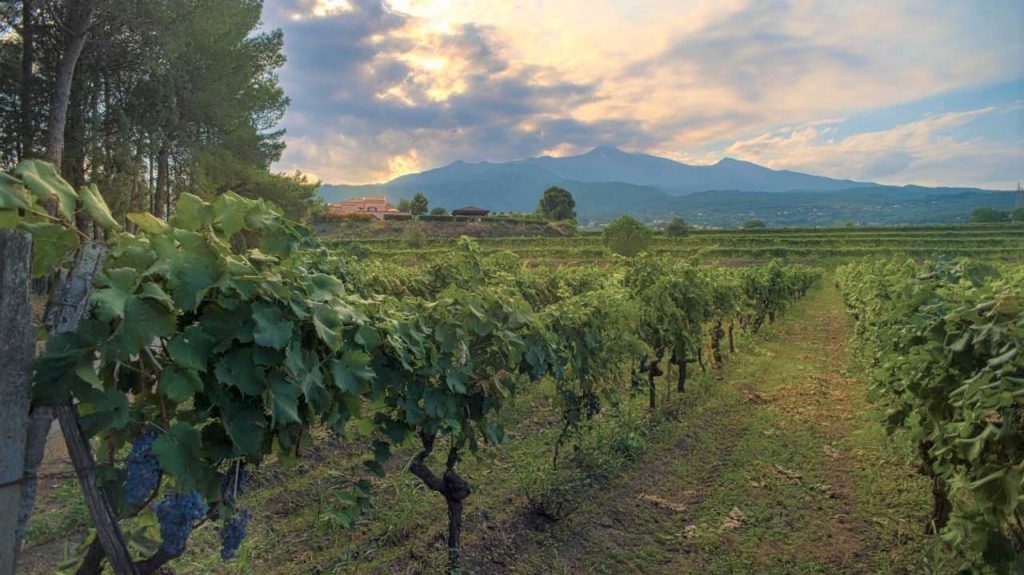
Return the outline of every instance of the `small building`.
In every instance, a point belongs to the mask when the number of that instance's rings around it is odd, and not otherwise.
[[[330,204],[329,207],[329,212],[333,214],[362,213],[366,213],[370,214],[377,219],[383,219],[385,214],[401,214],[402,212],[395,207],[389,204],[386,197],[365,197],[356,198]]]
[[[453,210],[450,215],[455,216],[483,217],[488,215],[491,211],[473,206],[468,206]]]

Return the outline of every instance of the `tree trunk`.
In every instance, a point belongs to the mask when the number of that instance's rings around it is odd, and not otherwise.
[[[677,362],[678,373],[677,388],[677,392],[681,393],[685,393],[685,387],[687,376],[687,361],[684,357]]]
[[[655,411],[657,406],[656,391],[656,386],[654,376],[648,371],[648,382],[649,404],[649,411]]]
[[[169,170],[170,148],[169,143],[165,137],[158,153],[157,166],[156,190],[153,209],[153,213],[156,217],[165,218],[167,214],[166,211],[169,195]]]
[[[57,413],[73,465],[82,490],[85,502],[91,516],[105,555],[116,575],[136,575],[138,571],[130,555],[118,523],[118,518],[105,494],[100,490],[95,480],[95,464],[88,441],[79,427],[76,408],[68,401],[57,407]]]
[[[711,344],[713,361],[716,369],[721,369],[724,364],[721,348],[721,341],[725,335],[722,325],[722,319],[717,319],[712,332]]]
[[[734,325],[732,321],[730,321],[727,332],[728,338],[729,349],[730,353],[735,353],[736,351],[734,343]]]
[[[58,275],[43,319],[51,335],[75,330],[88,309],[93,277],[101,268],[106,252],[104,245],[87,241],[80,250],[71,273],[64,280]],[[18,519],[17,543],[19,548],[36,498],[37,474],[41,464],[47,439],[57,412],[53,406],[38,405],[33,407],[30,418],[25,454],[24,477]]]
[[[414,458],[409,468],[412,473],[421,479],[428,488],[439,493],[445,498],[449,519],[447,543],[448,547],[448,573],[459,573],[461,537],[464,501],[471,493],[469,485],[455,470],[460,458],[458,446],[453,445],[450,449],[443,477],[439,477],[431,470],[426,461],[432,453],[436,436],[420,432],[423,448]]]
[[[70,0],[67,5],[63,51],[56,72],[55,87],[52,96],[48,124],[45,159],[59,169],[62,164],[64,144],[64,133],[73,79],[76,66],[85,44],[97,0]]]
[[[664,349],[656,349],[654,357],[651,362],[647,365],[647,371],[649,395],[649,409],[653,412],[656,408],[657,401],[656,396],[656,385],[655,378],[664,374],[663,370],[660,367],[660,363],[664,355]]]
[[[21,143],[20,152],[20,159],[30,158],[33,154],[34,138],[33,86],[35,55],[34,39],[35,35],[34,26],[34,0],[23,0],[22,9],[22,78],[20,100]]]
[[[931,487],[933,499],[933,508],[931,520],[926,526],[926,534],[937,534],[947,525],[952,506],[948,496],[948,486],[942,477],[935,473],[930,452],[933,445],[931,441],[919,442],[918,447],[922,460],[920,472],[931,479]]]
[[[22,492],[32,369],[35,352],[35,337],[29,291],[31,252],[31,238],[26,232],[3,229],[0,233],[0,339],[3,343],[0,347],[0,400],[0,573],[14,573],[19,541],[17,534],[19,502]]]
[[[948,522],[952,507],[951,503],[948,496],[948,487],[945,480],[935,474],[932,478],[933,509],[931,520],[926,529],[926,533],[931,534],[937,534],[945,527]]]
[[[768,321],[769,325],[773,325],[775,321],[776,317],[775,318],[776,315],[774,311],[769,311],[768,314]]]

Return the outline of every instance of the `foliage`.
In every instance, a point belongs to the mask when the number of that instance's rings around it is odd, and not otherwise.
[[[1006,222],[1011,221],[1011,212],[1002,210],[999,210],[986,206],[975,208],[971,213],[970,218],[971,223],[987,223]]]
[[[549,220],[575,220],[576,216],[575,208],[576,204],[574,199],[570,192],[562,188],[556,186],[552,186],[545,191],[539,201],[537,209],[537,213]]]
[[[414,440],[423,446],[408,468],[447,501],[451,517],[450,546],[457,551],[462,502],[473,491],[456,469],[465,452],[505,440],[498,413],[524,386],[549,375],[562,416],[555,449],[584,432],[587,423],[630,390],[623,368],[658,345],[691,354],[700,344],[701,328],[715,310],[711,275],[693,264],[646,256],[613,268],[529,268],[511,251],[485,255],[477,244],[464,238],[441,257],[417,268],[376,260],[356,261],[329,251],[272,205],[226,192],[210,202],[182,193],[168,222],[141,212],[128,216],[138,232],[120,232],[95,190],[77,193],[45,164],[29,163],[0,181],[0,217],[16,226],[53,225],[55,238],[74,225],[63,216],[83,210],[108,229],[110,256],[96,282],[93,312],[77,331],[57,337],[37,362],[34,394],[37,405],[73,400],[86,436],[101,437],[110,450],[131,448],[126,468],[114,459],[100,460],[94,475],[120,515],[154,539],[157,535],[142,506],[151,497],[162,497],[157,514],[165,555],[180,554],[195,523],[219,517],[224,523],[223,557],[234,555],[249,518],[235,505],[247,465],[261,463],[269,454],[288,461],[310,440],[308,429],[322,425],[367,450],[367,469],[380,474],[394,451]],[[339,499],[347,506],[331,513],[337,524],[350,525],[369,496],[363,483]],[[58,266],[78,244],[57,242],[58,252],[45,251],[39,266]],[[449,451],[442,476],[430,470],[430,456],[438,443]],[[56,207],[60,224],[50,224],[43,201]],[[771,292],[780,297],[797,297],[798,290]],[[629,452],[636,439],[626,435],[622,448]],[[777,264],[783,277],[796,272]]]
[[[764,221],[757,219],[750,219],[743,223],[742,227],[746,229],[758,229],[767,227]]]
[[[672,237],[680,237],[688,235],[688,226],[682,218],[676,216],[670,223],[665,226],[664,231],[667,236]]]
[[[603,231],[604,242],[614,253],[628,257],[632,257],[643,251],[650,245],[652,237],[651,230],[638,221],[629,216],[624,215],[609,224]]]
[[[408,211],[415,216],[419,216],[428,213],[428,201],[425,195],[418,192],[414,196],[410,202]]]
[[[448,216],[448,211],[443,207],[438,206],[430,210],[429,215],[434,216]]]
[[[919,264],[902,258],[852,263],[837,270],[837,280],[857,321],[857,333],[873,360],[876,384],[871,393],[889,407],[889,430],[904,429],[919,446],[923,461],[922,470],[937,480],[935,522],[943,538],[967,555],[963,571],[974,571],[986,564],[1000,572],[1020,571],[1024,537],[1021,524],[1024,507],[1024,396],[1020,391],[1024,381],[1024,270],[1008,266],[1001,271],[968,260]]]
[[[283,131],[276,128],[289,102],[278,84],[277,70],[284,62],[282,32],[260,27],[262,3],[243,0],[162,3],[107,0],[96,3],[87,41],[75,67],[64,140],[63,162],[58,168],[78,189],[88,181],[97,184],[115,219],[124,224],[126,213],[154,209],[162,218],[180,191],[188,190],[207,199],[230,190],[247,197],[275,201],[291,218],[303,218],[314,200],[316,186],[298,175],[271,174],[269,167],[283,151]],[[0,111],[0,168],[10,169],[18,159],[41,157],[61,53],[73,34],[68,34],[68,11],[82,2],[30,3],[32,47],[26,53],[21,18],[24,1],[11,1],[10,22],[0,50],[0,66],[5,81],[0,82],[0,102],[20,102],[22,89],[31,94],[28,111],[15,106]],[[21,58],[28,57],[32,74],[22,76]]]

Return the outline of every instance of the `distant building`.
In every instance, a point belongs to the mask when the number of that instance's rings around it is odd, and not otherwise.
[[[488,215],[491,211],[473,206],[468,206],[453,210],[450,215],[455,216],[483,217]]]
[[[383,219],[384,214],[398,214],[403,213],[395,207],[389,204],[386,197],[365,197],[346,200],[329,205],[329,213],[334,214],[361,213],[368,213],[379,219]]]

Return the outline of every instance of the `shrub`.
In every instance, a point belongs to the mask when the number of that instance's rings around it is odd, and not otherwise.
[[[667,236],[674,237],[679,237],[686,236],[688,232],[688,226],[682,218],[676,217],[669,224],[665,226],[664,231]]]
[[[647,249],[651,242],[652,236],[651,230],[642,223],[631,217],[624,215],[615,220],[606,227],[603,232],[604,243],[615,253],[628,257],[632,257]]]

